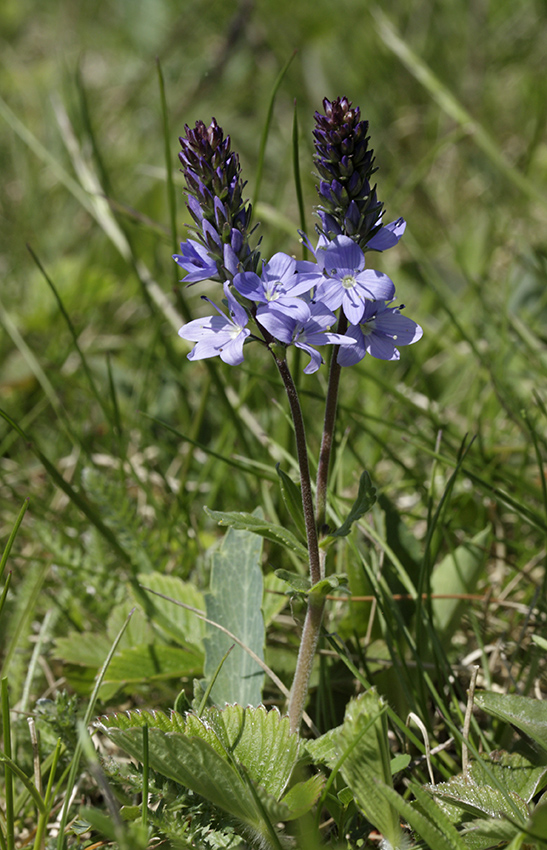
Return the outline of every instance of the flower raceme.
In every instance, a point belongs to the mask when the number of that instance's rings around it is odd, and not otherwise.
[[[367,267],[366,251],[384,252],[398,243],[407,225],[401,217],[383,226],[383,207],[369,181],[375,170],[373,152],[368,148],[367,125],[346,98],[323,102],[325,114],[316,113],[314,161],[320,175],[318,215],[321,223],[318,243],[314,249],[305,234],[300,234],[316,261],[300,261],[279,251],[260,267],[258,251],[249,247],[251,207],[244,199],[238,158],[214,118],[209,128],[201,121],[181,139],[181,155],[194,237],[181,244],[181,252],[173,257],[186,273],[186,284],[208,279],[222,282],[227,313],[206,297],[218,314],[187,322],[179,331],[180,337],[197,343],[187,357],[194,360],[218,356],[231,366],[243,362],[243,344],[254,340],[266,345],[297,346],[311,357],[303,372],[310,374],[318,370],[324,359],[315,347],[331,344],[338,347],[337,362],[342,367],[354,365],[367,354],[379,359],[399,360],[398,346],[413,344],[423,336],[421,327],[401,313],[403,306],[392,306],[396,288],[388,275]]]

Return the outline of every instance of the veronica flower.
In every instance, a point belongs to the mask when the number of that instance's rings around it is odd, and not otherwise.
[[[423,332],[420,326],[408,317],[401,315],[400,311],[405,306],[395,307],[388,307],[384,301],[366,302],[364,315],[359,323],[348,328],[346,334],[355,340],[355,346],[341,348],[338,354],[338,363],[342,366],[351,366],[362,360],[367,353],[375,358],[385,360],[400,360],[400,354],[396,346],[409,345],[419,340],[422,336]]]
[[[316,278],[317,289],[314,296],[315,300],[323,302],[331,311],[341,306],[350,324],[357,324],[364,314],[366,301],[392,300],[395,294],[394,284],[386,274],[370,269],[365,269],[365,254],[350,237],[341,235],[335,238],[326,247],[317,249],[317,266],[322,275]]]
[[[295,259],[283,253],[276,253],[269,262],[263,264],[261,276],[253,272],[244,272],[236,275],[233,282],[234,286],[241,295],[250,300],[283,313],[297,320],[305,321],[309,315],[309,310],[307,306],[298,296],[310,290],[317,281],[314,275],[300,275],[296,274],[297,263]]]
[[[307,309],[307,316],[305,320],[297,319],[275,309],[270,309],[266,306],[258,308],[256,319],[274,338],[286,345],[294,345],[307,353],[311,359],[303,371],[307,374],[311,374],[318,370],[323,360],[321,354],[312,347],[328,344],[334,344],[343,346],[355,344],[355,340],[340,334],[330,332],[330,328],[336,321],[336,316],[322,303],[303,304]]]
[[[188,356],[188,360],[198,360],[218,356],[226,363],[230,365],[239,365],[243,360],[243,344],[251,332],[246,327],[249,318],[247,313],[230,292],[228,283],[225,281],[223,289],[228,302],[229,317],[215,303],[208,298],[204,297],[218,312],[219,316],[209,316],[191,321],[183,326],[178,333],[183,338],[197,343]]]
[[[218,279],[217,263],[211,257],[206,247],[193,240],[188,240],[185,242],[181,243],[181,254],[177,254],[173,255],[173,259],[188,273],[184,279],[187,284],[207,279]]]

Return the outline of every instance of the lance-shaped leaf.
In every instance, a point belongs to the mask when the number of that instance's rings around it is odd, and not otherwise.
[[[298,530],[302,538],[306,541],[306,530],[302,502],[302,497],[300,487],[283,471],[278,463],[276,466],[276,471],[279,477],[282,497],[286,507]]]
[[[226,512],[214,511],[204,507],[205,512],[220,525],[251,532],[279,544],[307,559],[307,549],[290,531],[283,527],[245,512]]]
[[[359,488],[357,497],[345,522],[336,530],[330,533],[329,537],[343,537],[348,535],[354,522],[358,521],[366,512],[370,510],[376,501],[376,490],[373,486],[368,472],[364,471],[360,478]]]

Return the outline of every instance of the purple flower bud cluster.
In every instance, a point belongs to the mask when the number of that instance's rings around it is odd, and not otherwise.
[[[403,306],[392,306],[396,287],[386,274],[366,267],[365,250],[384,251],[398,243],[407,225],[401,218],[383,227],[381,221],[382,207],[368,181],[374,169],[372,151],[368,151],[367,125],[345,97],[332,102],[324,101],[326,116],[316,115],[316,164],[323,179],[318,190],[323,203],[318,209],[322,225],[317,246],[313,248],[305,234],[301,234],[315,260],[301,261],[280,252],[258,267],[258,253],[251,251],[247,242],[251,208],[242,201],[239,161],[215,121],[207,128],[199,121],[192,132],[187,126],[181,155],[189,194],[188,208],[193,217],[200,242],[188,240],[174,258],[187,272],[187,283],[210,278],[222,280],[227,313],[207,298],[218,314],[187,322],[179,331],[180,337],[197,343],[188,356],[191,361],[216,356],[232,366],[243,362],[243,346],[246,341],[257,340],[267,345],[286,347],[293,345],[303,350],[310,358],[303,372],[310,374],[318,370],[323,360],[316,347],[331,344],[338,346],[337,361],[342,367],[356,364],[367,354],[379,359],[396,360],[400,357],[398,346],[411,344],[422,337],[422,328],[400,312]]]
[[[209,278],[223,281],[229,280],[241,269],[255,268],[259,255],[249,247],[250,226],[252,213],[252,206],[242,198],[245,184],[241,181],[239,158],[230,148],[230,136],[225,136],[214,118],[208,128],[202,121],[197,121],[194,130],[185,125],[185,137],[180,137],[181,151],[179,155],[188,193],[188,209],[193,220],[191,227],[197,237],[181,244],[181,254],[174,255],[175,260],[187,273],[186,282],[190,283]]]
[[[314,161],[320,181],[317,187],[320,203],[316,210],[321,223],[318,229],[329,241],[342,234],[349,236],[364,250],[371,249],[382,251],[398,242],[391,240],[389,235],[401,227],[404,232],[404,222],[401,218],[387,226],[382,227],[383,203],[378,200],[375,185],[371,186],[371,178],[375,171],[373,150],[369,149],[368,122],[360,120],[360,109],[352,107],[352,102],[343,96],[331,102],[325,98],[323,102],[324,114],[315,112],[314,146],[315,150]]]

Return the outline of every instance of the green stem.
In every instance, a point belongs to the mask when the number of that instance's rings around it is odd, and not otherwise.
[[[317,504],[316,519],[316,526],[321,534],[326,522],[327,492],[328,476],[334,438],[338,393],[341,368],[337,361],[339,346],[335,346],[333,350],[330,364],[329,381],[326,399],[325,414],[323,431],[316,482],[316,500]],[[347,328],[347,320],[343,313],[339,320],[338,333],[344,334]]]
[[[313,585],[320,581],[321,571],[317,532],[309,468],[305,429],[303,417],[298,394],[286,360],[279,358],[274,352],[274,358],[285,387],[289,402],[295,433],[298,460],[300,472],[301,492],[309,556],[310,580]]]
[[[291,689],[289,701],[290,732],[298,732],[308,693],[309,683],[316,650],[319,638],[326,597],[322,594],[309,594],[308,599],[308,605],[300,645],[295,673]]]
[[[300,471],[301,491],[308,547],[310,575],[312,585],[316,584],[322,576],[322,563],[320,555],[309,469],[304,421],[297,391],[286,360],[278,358],[274,352],[275,361],[286,389],[295,430],[297,453]],[[312,667],[319,637],[325,601],[323,595],[309,594],[308,604],[294,677],[289,698],[289,715],[291,732],[298,733],[307,696]]]

